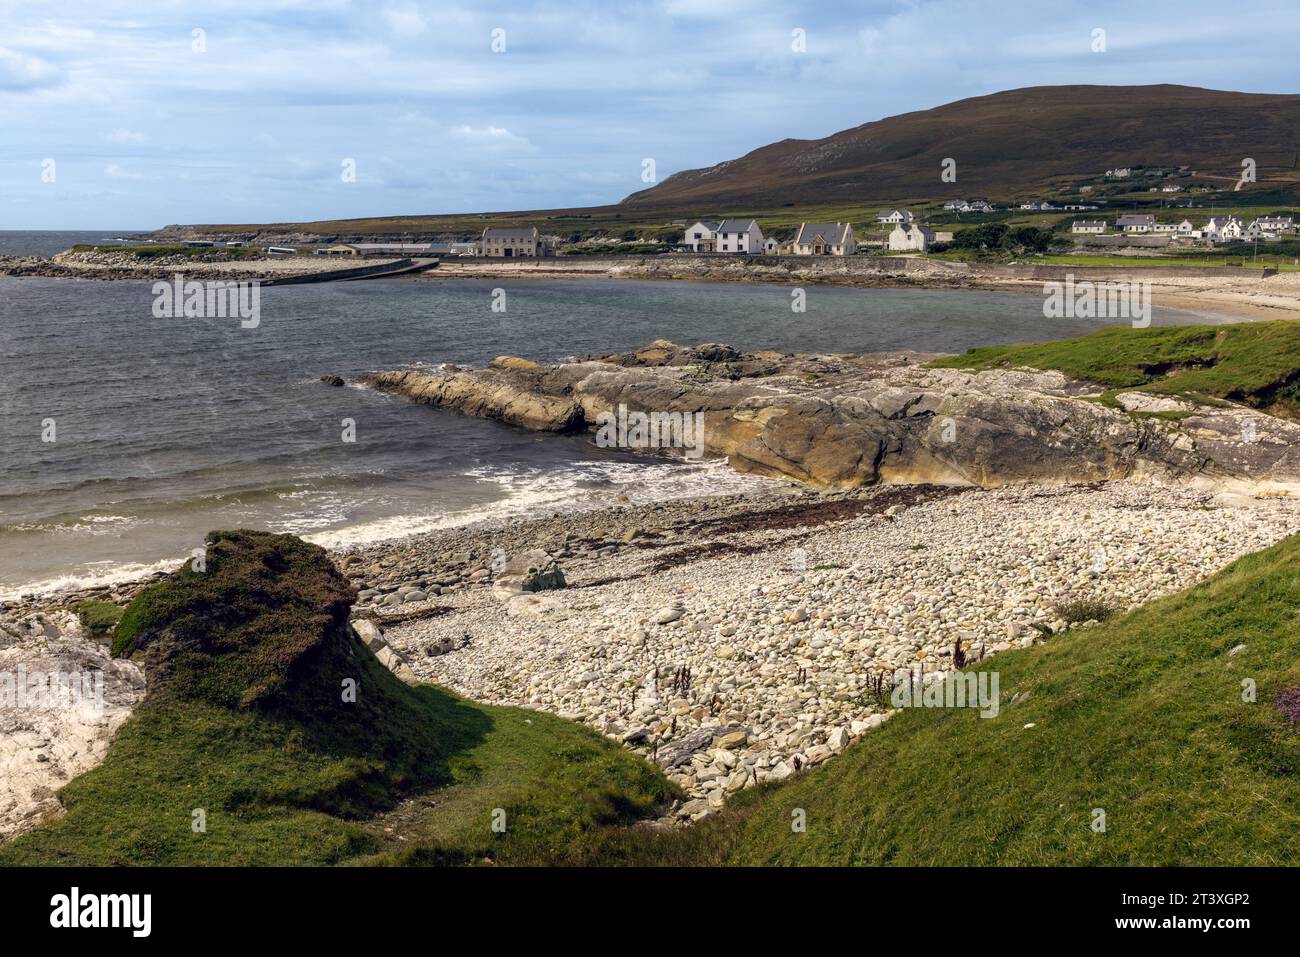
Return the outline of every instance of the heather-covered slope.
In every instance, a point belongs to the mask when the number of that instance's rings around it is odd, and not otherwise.
[[[862,198],[983,196],[1007,201],[1065,182],[1100,176],[1109,168],[1139,166],[1188,167],[1204,179],[1231,188],[1245,157],[1256,159],[1260,186],[1296,181],[1297,130],[1300,126],[1300,95],[1247,94],[1165,84],[1146,86],[1045,86],[1006,91],[878,120],[816,140],[784,139],[713,167],[683,171],[626,198],[625,208],[761,208],[788,203],[817,205]],[[956,182],[940,181],[941,163],[949,157],[957,162]]]

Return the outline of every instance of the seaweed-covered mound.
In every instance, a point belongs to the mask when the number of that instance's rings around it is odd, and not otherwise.
[[[311,680],[311,673],[346,657],[348,609],[356,597],[351,584],[334,567],[324,550],[292,536],[245,531],[211,532],[204,553],[167,579],[144,591],[129,607],[118,626],[113,645],[114,655],[143,655],[149,675],[151,695],[203,700],[232,707],[269,705],[291,693],[294,684]]]

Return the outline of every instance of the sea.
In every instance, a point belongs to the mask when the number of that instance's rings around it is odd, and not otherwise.
[[[183,560],[213,528],[249,528],[294,533],[326,546],[344,547],[460,525],[611,505],[624,496],[633,503],[759,487],[768,480],[738,475],[720,461],[687,462],[598,448],[590,437],[541,434],[428,407],[353,385],[330,388],[319,377],[403,368],[476,367],[502,354],[544,360],[636,348],[661,337],[681,343],[724,342],[741,349],[842,352],[908,349],[951,353],[982,345],[1078,336],[1105,324],[1089,319],[1045,319],[1039,295],[983,290],[808,287],[805,313],[792,311],[790,286],[685,281],[400,279],[262,288],[260,323],[251,329],[236,319],[155,319],[152,283],[0,277],[0,600],[76,586],[128,580]],[[47,255],[79,242],[100,242],[130,233],[126,231],[0,234],[0,255]],[[1156,308],[1154,325],[1205,321],[1203,315]]]

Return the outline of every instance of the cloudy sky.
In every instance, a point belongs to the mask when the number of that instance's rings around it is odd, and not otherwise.
[[[0,0],[0,228],[143,229],[176,222],[269,222],[372,215],[546,208],[611,203],[642,187],[644,159],[653,158],[657,177],[731,158],[780,138],[816,138],[881,117],[1009,88],[1062,83],[1174,83],[1257,92],[1296,92],[1297,0],[1136,2],[1129,0],[839,0],[810,4],[755,0],[513,0],[146,0]],[[1105,31],[1105,52],[1092,51],[1097,29]]]

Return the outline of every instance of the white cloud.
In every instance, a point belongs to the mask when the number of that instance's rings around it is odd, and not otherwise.
[[[115,163],[110,163],[104,167],[104,175],[112,179],[137,181],[147,178],[141,173],[129,171]]]
[[[31,56],[0,46],[0,91],[21,91],[44,88],[56,85],[62,80],[61,72],[53,65],[38,57]]]
[[[108,142],[119,144],[137,144],[146,142],[148,138],[145,134],[138,132],[125,129],[118,129],[107,135]]]
[[[451,128],[450,134],[455,139],[471,143],[477,146],[497,150],[513,150],[532,151],[534,147],[527,138],[511,133],[507,128],[490,125],[482,128],[476,128],[469,125],[462,125]]]

